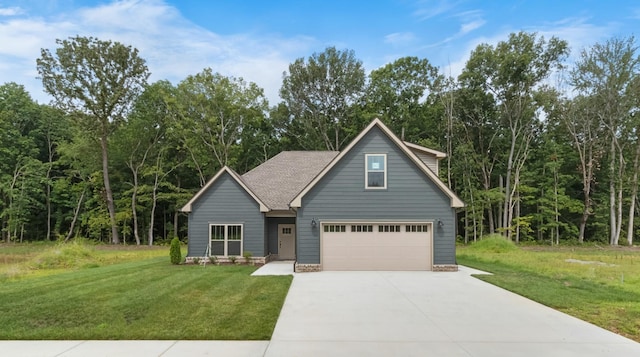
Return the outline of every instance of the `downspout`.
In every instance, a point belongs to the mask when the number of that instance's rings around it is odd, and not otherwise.
[[[295,245],[295,254],[296,258],[293,264],[293,272],[296,273],[297,260],[298,254],[297,248],[298,244],[297,245],[299,233],[298,230],[298,213],[297,209],[293,207],[289,204],[289,209],[290,209],[296,213],[296,222],[295,227],[296,231],[295,240],[296,238]]]

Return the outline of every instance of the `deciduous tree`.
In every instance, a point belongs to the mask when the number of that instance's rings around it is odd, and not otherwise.
[[[536,102],[536,92],[553,70],[561,67],[564,59],[568,54],[568,46],[566,42],[553,37],[548,41],[532,33],[521,32],[511,34],[508,40],[499,42],[496,46],[481,44],[472,53],[461,76],[462,79],[492,94],[498,106],[502,125],[506,128],[510,143],[508,149],[505,180],[505,198],[503,208],[503,228],[505,236],[510,236],[512,221],[514,217],[515,197],[517,193],[522,168],[528,157],[531,141],[535,134],[538,125],[540,104]]]
[[[129,111],[133,102],[146,83],[149,73],[144,60],[140,57],[137,49],[116,42],[100,40],[96,38],[76,36],[65,40],[55,40],[58,47],[53,53],[47,49],[41,49],[41,57],[37,59],[37,68],[46,92],[53,96],[56,105],[70,113],[87,134],[97,141],[101,147],[103,180],[111,227],[111,239],[114,244],[119,243],[119,237],[113,196],[109,175],[108,142],[113,130],[124,118]]]
[[[324,149],[339,151],[349,138],[345,131],[345,122],[349,120],[351,111],[356,103],[361,99],[365,89],[365,72],[361,61],[356,59],[354,51],[350,50],[339,51],[334,47],[327,47],[323,53],[315,53],[307,59],[300,58],[290,65],[288,71],[284,73],[280,94],[290,113],[289,127],[297,132],[289,134],[295,137],[300,147],[310,150]]]

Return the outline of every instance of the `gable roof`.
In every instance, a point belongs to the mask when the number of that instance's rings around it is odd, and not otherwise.
[[[284,151],[241,176],[243,179],[271,210],[289,210],[289,204],[297,194],[307,186],[339,153],[335,151]]]
[[[290,206],[297,208],[302,207],[302,199],[329,171],[364,137],[375,127],[378,127],[392,142],[396,144],[399,149],[404,152],[425,175],[440,188],[442,192],[450,198],[451,202],[451,208],[464,207],[464,204],[460,198],[440,180],[434,172],[427,167],[425,163],[420,160],[409,148],[405,143],[401,140],[385,125],[380,120],[376,118],[342,151],[291,201]],[[418,145],[412,144],[418,147]]]
[[[185,212],[191,212],[192,208],[192,204],[210,188],[224,173],[228,173],[260,206],[260,212],[268,212],[269,210],[268,206],[253,192],[239,175],[235,171],[226,166],[219,170],[217,174],[211,179],[179,210]]]

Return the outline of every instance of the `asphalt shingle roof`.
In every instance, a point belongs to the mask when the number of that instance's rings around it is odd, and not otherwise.
[[[284,151],[275,156],[252,170],[242,175],[242,179],[251,190],[272,210],[288,210],[290,201],[311,182],[340,152],[334,151]]]

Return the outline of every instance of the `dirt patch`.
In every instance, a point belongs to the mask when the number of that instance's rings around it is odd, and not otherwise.
[[[611,264],[603,262],[597,261],[588,261],[576,259],[565,259],[565,262],[581,264],[586,265],[590,265],[609,266],[619,266],[616,264]]]
[[[591,245],[587,245],[585,246],[521,246],[521,249],[527,251],[569,251],[594,250],[598,250],[616,252],[636,252],[640,253],[640,246],[613,246]]]
[[[94,246],[96,250],[107,251],[149,251],[168,250],[168,246],[157,246],[139,245],[141,246],[133,245],[98,245]]]

